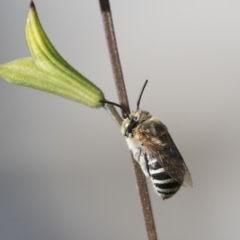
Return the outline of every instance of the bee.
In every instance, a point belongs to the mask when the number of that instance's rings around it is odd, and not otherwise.
[[[146,177],[150,178],[156,193],[162,197],[162,199],[167,199],[171,197],[179,190],[182,185],[186,187],[192,186],[192,182],[191,175],[184,161],[184,160],[171,137],[166,126],[158,119],[154,117],[148,112],[139,109],[140,101],[144,90],[147,84],[148,80],[146,80],[141,91],[137,104],[137,110],[130,114],[119,104],[104,100],[100,102],[114,105],[122,109],[126,117],[123,121],[121,127],[121,132],[126,138],[127,144],[137,162],[139,163],[142,170]]]

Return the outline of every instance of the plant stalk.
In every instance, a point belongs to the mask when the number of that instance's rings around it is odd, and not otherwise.
[[[111,12],[109,0],[99,0],[102,17],[104,28],[106,38],[113,72],[120,105],[123,106],[129,113],[129,107],[127,95],[119,56],[116,40],[114,29],[113,21]],[[152,209],[147,187],[146,180],[138,163],[134,159],[131,154],[136,177],[138,188],[140,198],[144,217],[148,240],[157,240],[157,237]],[[115,120],[117,119],[116,115],[109,108],[105,106],[105,107],[112,116],[114,116]],[[122,111],[122,117],[124,114]],[[120,122],[117,120],[118,124]]]
[[[110,114],[115,122],[120,126],[121,126],[122,122],[123,119],[122,119],[116,110],[114,106],[109,104],[105,104],[104,107],[106,111]]]

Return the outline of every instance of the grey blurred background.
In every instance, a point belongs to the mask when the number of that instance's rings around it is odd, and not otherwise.
[[[149,188],[159,239],[212,240],[239,239],[240,227],[240,173],[240,127],[239,91],[240,85],[240,28],[239,1],[223,0],[203,0],[199,1],[183,0],[164,1],[114,0],[111,4],[122,65],[131,108],[135,109],[138,95],[145,79],[150,79],[141,102],[142,109],[148,110],[167,125],[191,172],[194,186],[191,190],[183,188],[171,199],[163,201]],[[1,80],[0,87],[0,239],[9,240],[80,240],[132,239],[145,240],[146,236],[132,165],[125,142],[117,126],[103,109],[95,110],[65,99],[39,91],[13,85]],[[35,0],[41,22],[50,39],[64,58],[78,70],[102,89],[109,100],[118,101],[114,84],[99,8],[98,1],[79,1]],[[0,0],[0,64],[15,59],[30,56],[23,33],[30,0]]]

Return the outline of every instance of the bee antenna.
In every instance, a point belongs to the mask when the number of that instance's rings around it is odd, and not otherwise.
[[[138,99],[137,106],[137,111],[139,109],[140,101],[144,90],[148,82],[148,80],[146,80],[143,86],[140,94]]]
[[[124,107],[119,104],[109,101],[105,100],[101,100],[98,102],[104,103],[102,104],[107,104],[105,103],[119,107],[121,109],[123,109],[121,110],[125,113],[123,114],[126,115],[128,119],[129,117],[129,115]]]

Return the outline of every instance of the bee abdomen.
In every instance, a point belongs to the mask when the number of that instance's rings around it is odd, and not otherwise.
[[[173,179],[165,172],[164,168],[162,168],[156,159],[150,159],[152,160],[148,161],[149,170],[150,178],[153,184],[154,190],[164,199],[170,198],[172,196],[178,191],[181,186],[181,184],[177,182]]]

